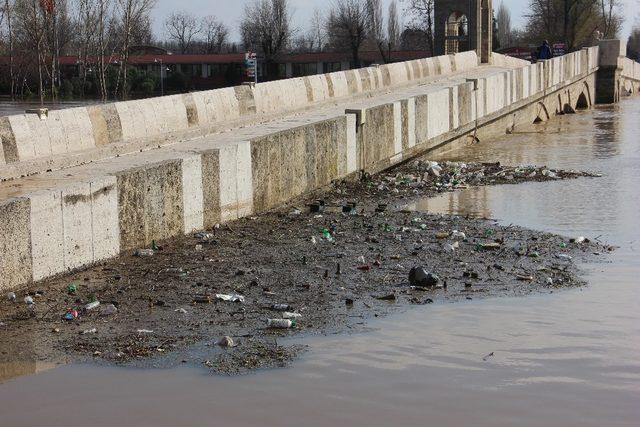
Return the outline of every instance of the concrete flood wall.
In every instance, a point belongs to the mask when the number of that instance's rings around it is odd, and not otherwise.
[[[0,289],[12,288],[105,260],[123,252],[150,245],[153,240],[160,240],[211,227],[216,224],[258,213],[279,206],[295,197],[360,171],[374,171],[388,167],[407,158],[495,127],[502,134],[505,130],[504,121],[532,121],[541,108],[561,113],[564,102],[577,103],[575,93],[586,93],[597,68],[598,48],[590,48],[551,60],[487,74],[477,78],[454,82],[445,87],[437,86],[404,99],[347,110],[345,114],[312,122],[269,127],[260,135],[214,144],[206,138],[191,142],[96,164],[96,175],[86,174],[92,165],[85,167],[85,178],[61,179],[45,189],[24,192],[0,203]],[[220,99],[215,106],[191,94],[198,115],[207,108],[213,121],[223,111],[232,114]],[[111,107],[111,121],[121,113],[135,115],[135,101],[124,106]],[[435,58],[428,63],[441,69],[455,65],[455,58]],[[419,63],[412,71],[412,63],[401,63],[387,69],[404,69],[407,76],[420,69]],[[349,90],[348,79],[356,79],[356,72],[343,75],[347,82],[333,87],[332,91]],[[189,110],[170,126],[189,126]],[[272,90],[287,91],[286,81],[270,83]],[[174,99],[162,100],[170,115]],[[263,110],[273,107],[257,104],[254,108]],[[122,126],[122,132],[139,132]],[[390,71],[389,82],[398,74]],[[591,91],[588,102],[594,103]]]
[[[201,92],[61,110],[51,111],[47,120],[41,120],[37,115],[25,114],[0,118],[0,179],[9,179],[53,169],[68,167],[102,158],[199,136],[215,131],[280,116],[330,102],[399,87],[433,77],[471,69],[479,65],[474,51],[459,54],[311,76]]]

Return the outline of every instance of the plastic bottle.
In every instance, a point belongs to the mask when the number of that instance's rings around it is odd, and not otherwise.
[[[100,302],[99,301],[95,301],[88,304],[84,307],[86,311],[90,311],[100,306]]]
[[[289,309],[289,305],[287,304],[274,304],[270,307],[274,310],[281,311],[285,311]]]
[[[287,329],[291,328],[295,326],[295,320],[283,319],[268,319],[267,321],[267,325],[269,328],[280,329]]]

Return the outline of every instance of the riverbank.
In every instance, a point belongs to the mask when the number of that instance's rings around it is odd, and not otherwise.
[[[83,361],[166,366],[181,363],[202,364],[216,372],[235,374],[258,368],[287,365],[303,348],[278,344],[278,338],[304,333],[332,333],[365,328],[367,318],[385,315],[411,305],[546,292],[583,285],[577,263],[612,249],[595,243],[510,226],[506,227],[489,220],[424,214],[409,209],[413,200],[472,185],[477,186],[586,177],[594,174],[529,167],[515,168],[492,164],[444,164],[442,169],[427,162],[412,162],[359,182],[344,182],[278,210],[257,217],[240,220],[200,234],[158,243],[152,256],[125,256],[90,269],[16,292],[17,302],[0,302],[0,341],[8,344],[2,349],[1,360]],[[282,318],[285,310],[300,315],[294,328],[282,330],[267,328],[267,319]],[[416,266],[438,276],[422,283],[410,283],[409,272]],[[231,349],[216,345],[224,335],[234,340]],[[97,308],[85,312],[82,308],[94,300],[101,302]],[[224,295],[243,297],[243,302],[223,301]],[[62,319],[69,309],[78,311],[78,318]],[[35,304],[28,306],[22,299],[30,294]]]

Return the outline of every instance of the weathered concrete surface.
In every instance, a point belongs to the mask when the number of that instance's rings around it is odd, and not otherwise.
[[[414,61],[347,73],[337,73],[292,81],[291,91],[304,99],[293,102],[298,109],[321,100],[394,85],[394,90],[347,102],[318,104],[315,109],[250,126],[182,141],[176,134],[199,123],[216,123],[246,114],[272,114],[277,108],[265,101],[271,93],[245,87],[222,91],[219,98],[205,93],[152,101],[85,110],[93,131],[91,138],[106,147],[116,146],[113,140],[154,136],[179,142],[127,156],[100,159],[93,163],[0,183],[0,196],[3,221],[0,229],[2,288],[9,288],[97,262],[123,252],[150,245],[153,240],[161,240],[268,210],[304,193],[360,171],[374,172],[426,151],[446,149],[513,130],[516,126],[591,106],[595,100],[598,48],[590,48],[535,65],[495,56],[509,66],[482,66],[443,76],[442,71],[462,69],[476,60],[468,55]],[[15,160],[15,134],[27,141],[34,117],[14,116],[0,123],[4,157]],[[46,123],[43,140],[60,140],[59,124]],[[286,81],[269,86],[280,94],[289,89]],[[26,155],[35,156],[34,143],[20,147]],[[409,85],[405,84],[431,75],[429,84]],[[177,107],[177,123],[162,123]],[[109,123],[120,122],[122,134],[110,131]],[[231,106],[242,113],[220,116]],[[198,111],[181,110],[187,101]],[[121,124],[125,109],[131,122]],[[140,128],[132,126],[133,117],[140,121]],[[272,102],[286,102],[276,97]]]

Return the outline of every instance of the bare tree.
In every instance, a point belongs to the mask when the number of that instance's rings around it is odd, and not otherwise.
[[[627,42],[627,55],[631,58],[636,61],[640,61],[640,27],[636,24],[633,28]]]
[[[601,13],[601,27],[602,37],[606,39],[615,37],[621,26],[622,22],[622,17],[619,15],[618,10],[620,6],[620,0],[598,0]]]
[[[396,50],[400,44],[401,32],[401,28],[397,6],[396,2],[397,1],[393,0],[389,5],[388,13],[387,28],[387,37],[389,46],[389,50]]]
[[[406,2],[406,11],[412,18],[409,26],[411,30],[423,33],[425,36],[428,48],[432,54],[434,53],[433,22],[434,0],[402,0]]]
[[[275,72],[274,59],[286,49],[292,37],[291,14],[289,0],[255,0],[250,4],[246,6],[244,16],[240,27],[242,38],[245,48],[259,50],[265,57],[267,75],[269,79]]]
[[[501,48],[505,48],[510,46],[512,42],[511,37],[512,32],[511,27],[511,16],[509,10],[503,1],[499,6],[496,18],[498,43]]]
[[[380,0],[366,0],[366,5],[369,24],[369,39],[375,44],[381,55],[383,62],[387,63],[390,62],[390,55],[388,41],[383,29],[384,25],[384,19],[382,11],[382,5]]]
[[[202,26],[195,16],[185,11],[172,12],[165,21],[165,28],[169,38],[177,43],[181,53],[186,53],[191,47],[195,37],[202,32]]]
[[[538,42],[543,39],[558,41],[564,41],[569,51],[593,43],[597,33],[605,30],[609,32],[608,37],[613,37],[617,31],[621,22],[621,18],[618,13],[614,1],[609,16],[608,0],[604,0],[605,6],[603,10],[601,0],[530,0],[529,9],[527,15],[526,36],[529,40]]]
[[[217,20],[217,18],[213,16],[207,16],[202,19],[201,27],[205,37],[205,49],[206,53],[221,53],[225,45],[227,44],[229,35],[229,29],[225,24]]]
[[[128,98],[128,67],[130,48],[133,40],[135,40],[134,33],[139,26],[149,25],[149,14],[151,10],[155,5],[156,0],[116,0],[117,23],[121,32],[120,49],[120,66],[118,78],[115,89],[117,95],[119,88],[119,82],[122,78],[122,99]]]
[[[4,18],[6,22],[7,28],[7,34],[8,44],[7,48],[9,59],[9,72],[11,99],[15,99],[16,89],[15,85],[16,83],[14,65],[14,39],[13,14],[13,4],[9,0],[5,0],[3,10],[4,14]]]
[[[327,32],[332,44],[334,48],[341,49],[348,45],[351,52],[353,64],[355,68],[359,68],[361,63],[360,58],[360,48],[367,38],[369,31],[369,16],[367,8],[367,3],[363,0],[337,0],[327,19]]]
[[[325,19],[321,10],[316,8],[313,13],[311,20],[311,32],[310,37],[313,41],[313,45],[315,46],[317,51],[322,51],[326,42],[326,37],[327,39],[325,24]]]

